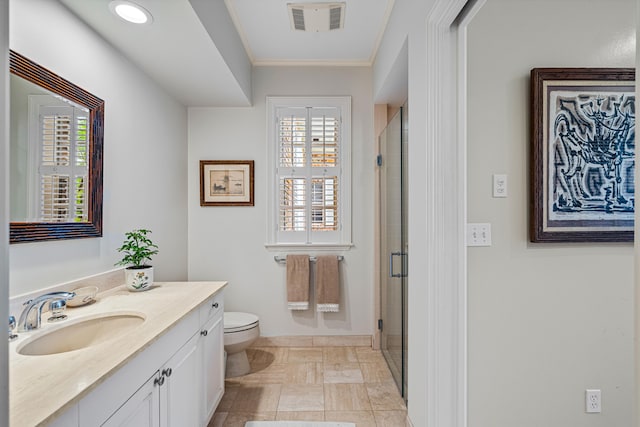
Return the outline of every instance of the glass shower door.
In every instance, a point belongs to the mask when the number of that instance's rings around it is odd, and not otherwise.
[[[380,156],[380,245],[381,323],[381,349],[398,387],[406,402],[407,366],[407,291],[407,230],[406,211],[407,131],[407,119],[406,108],[402,107],[396,114],[382,133],[379,140]]]

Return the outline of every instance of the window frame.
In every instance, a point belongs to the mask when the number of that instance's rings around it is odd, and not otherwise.
[[[266,96],[267,112],[267,172],[268,176],[267,185],[267,241],[264,246],[276,250],[285,249],[291,251],[313,248],[315,250],[345,250],[353,246],[351,231],[352,218],[351,211],[351,96],[332,96],[296,97]],[[340,142],[338,152],[337,170],[338,174],[338,230],[331,232],[332,239],[322,238],[321,232],[308,230],[308,234],[317,237],[311,241],[302,241],[298,238],[288,239],[280,232],[278,224],[280,200],[279,165],[278,114],[278,109],[297,108],[302,107],[320,108],[324,107],[336,108],[340,110]],[[306,208],[311,216],[312,195],[308,195]],[[312,191],[310,182],[308,191]],[[311,224],[307,224],[307,228],[311,229]]]

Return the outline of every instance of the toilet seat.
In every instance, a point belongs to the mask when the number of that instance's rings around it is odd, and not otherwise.
[[[250,313],[236,312],[224,312],[224,333],[242,332],[247,330],[252,329],[258,326],[259,320],[258,316]]]

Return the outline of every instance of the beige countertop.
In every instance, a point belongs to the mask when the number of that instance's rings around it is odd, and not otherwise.
[[[97,302],[81,307],[67,308],[68,320],[56,323],[47,323],[44,315],[41,330],[19,333],[19,339],[9,343],[10,427],[37,426],[50,422],[78,401],[187,315],[226,286],[226,282],[156,282],[152,288],[143,292],[128,292],[124,286],[119,286],[98,295]],[[16,351],[20,344],[33,336],[61,326],[80,317],[92,316],[106,312],[136,312],[144,314],[146,319],[141,325],[112,340],[81,349],[59,354],[32,356],[21,355]]]

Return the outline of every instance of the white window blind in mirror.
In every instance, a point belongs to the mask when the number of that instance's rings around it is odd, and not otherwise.
[[[273,178],[270,194],[269,221],[266,245],[320,245],[349,246],[351,242],[350,226],[351,222],[350,213],[350,97],[329,97],[299,98],[268,97],[269,131],[268,143],[270,174]]]
[[[86,194],[87,190],[86,186],[88,170],[88,115],[86,111],[72,106],[49,106],[39,105],[38,110],[38,141],[39,152],[38,171],[39,181],[37,190],[33,191],[36,197],[37,215],[39,220],[47,222],[86,222],[88,218]]]

